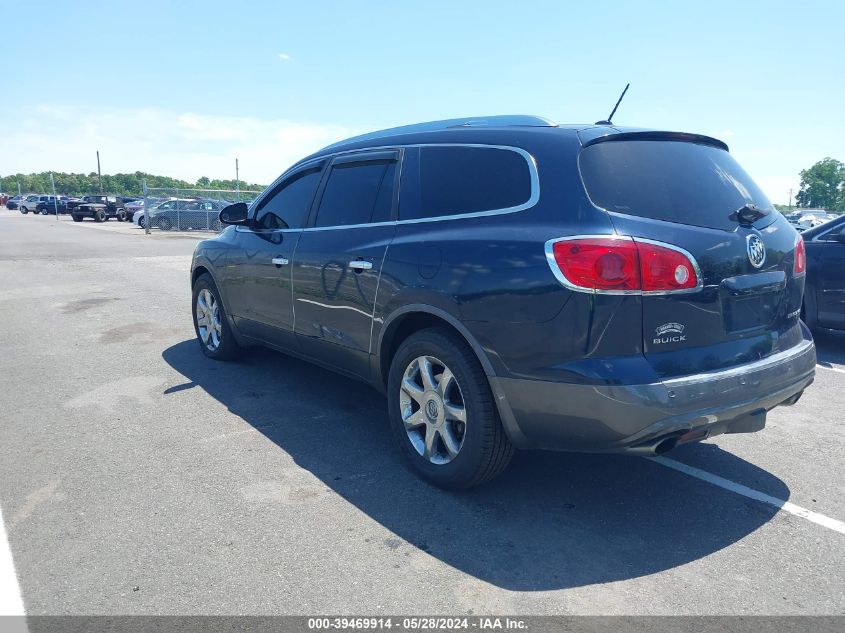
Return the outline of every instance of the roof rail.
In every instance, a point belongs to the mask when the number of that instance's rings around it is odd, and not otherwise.
[[[492,116],[470,117],[433,121],[396,127],[372,132],[346,139],[324,147],[321,151],[331,149],[352,143],[396,135],[436,131],[457,128],[492,127],[522,126],[533,127],[557,127],[557,124],[545,118],[531,115],[496,115]]]

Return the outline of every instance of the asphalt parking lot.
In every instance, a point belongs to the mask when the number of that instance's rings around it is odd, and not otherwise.
[[[797,406],[773,410],[763,433],[721,437],[679,449],[660,461],[637,457],[523,453],[500,479],[481,489],[455,495],[429,487],[404,468],[391,442],[382,397],[357,383],[276,353],[257,351],[234,363],[214,363],[200,354],[191,325],[188,268],[198,235],[150,235],[127,225],[82,223],[0,210],[0,506],[16,575],[0,561],[0,586],[10,593],[16,584],[27,614],[751,614],[845,614],[845,335],[820,334],[817,378]]]

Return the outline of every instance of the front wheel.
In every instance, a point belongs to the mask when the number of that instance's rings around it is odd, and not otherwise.
[[[487,378],[476,356],[466,342],[456,334],[445,328],[431,328],[416,333],[403,342],[392,359],[388,381],[389,418],[394,436],[403,454],[417,473],[432,484],[449,489],[467,489],[489,481],[502,472],[511,460],[514,450],[502,427]]]
[[[83,219],[83,217],[79,215],[75,214],[72,214],[72,218],[74,222],[81,222]]]
[[[206,273],[200,276],[195,283],[193,289],[193,321],[198,341],[202,350],[205,355],[216,360],[230,360],[239,355],[240,348],[229,326],[224,308],[217,288],[210,275]]]
[[[20,207],[20,212],[24,215],[26,215],[28,212],[27,208],[25,207]]]

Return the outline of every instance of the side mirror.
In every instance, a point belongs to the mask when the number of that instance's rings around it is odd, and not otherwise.
[[[845,244],[845,228],[842,228],[836,236],[835,240],[842,244]]]
[[[248,204],[241,202],[226,206],[220,211],[219,218],[222,223],[230,225],[243,225],[247,224],[248,216]]]

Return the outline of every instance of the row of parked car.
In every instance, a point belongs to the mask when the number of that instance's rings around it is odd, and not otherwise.
[[[57,196],[49,195],[30,194],[15,196],[6,202],[7,209],[18,210],[25,215],[29,213],[48,215],[49,214],[70,214],[76,222],[86,217],[90,217],[98,221],[104,221],[112,217],[122,221],[128,220],[132,212],[127,208],[129,204],[141,200],[135,197],[124,197],[104,195],[94,195],[79,197]]]
[[[144,200],[140,198],[110,195],[91,195],[78,198],[63,196],[29,194],[10,198],[5,203],[9,210],[18,210],[23,214],[69,214],[77,223],[88,217],[98,222],[104,222],[113,218],[119,221],[131,221],[144,229],[145,225]],[[207,229],[217,231],[221,229],[219,213],[229,202],[220,200],[201,198],[146,198],[150,206],[149,212],[150,226],[165,230]]]

